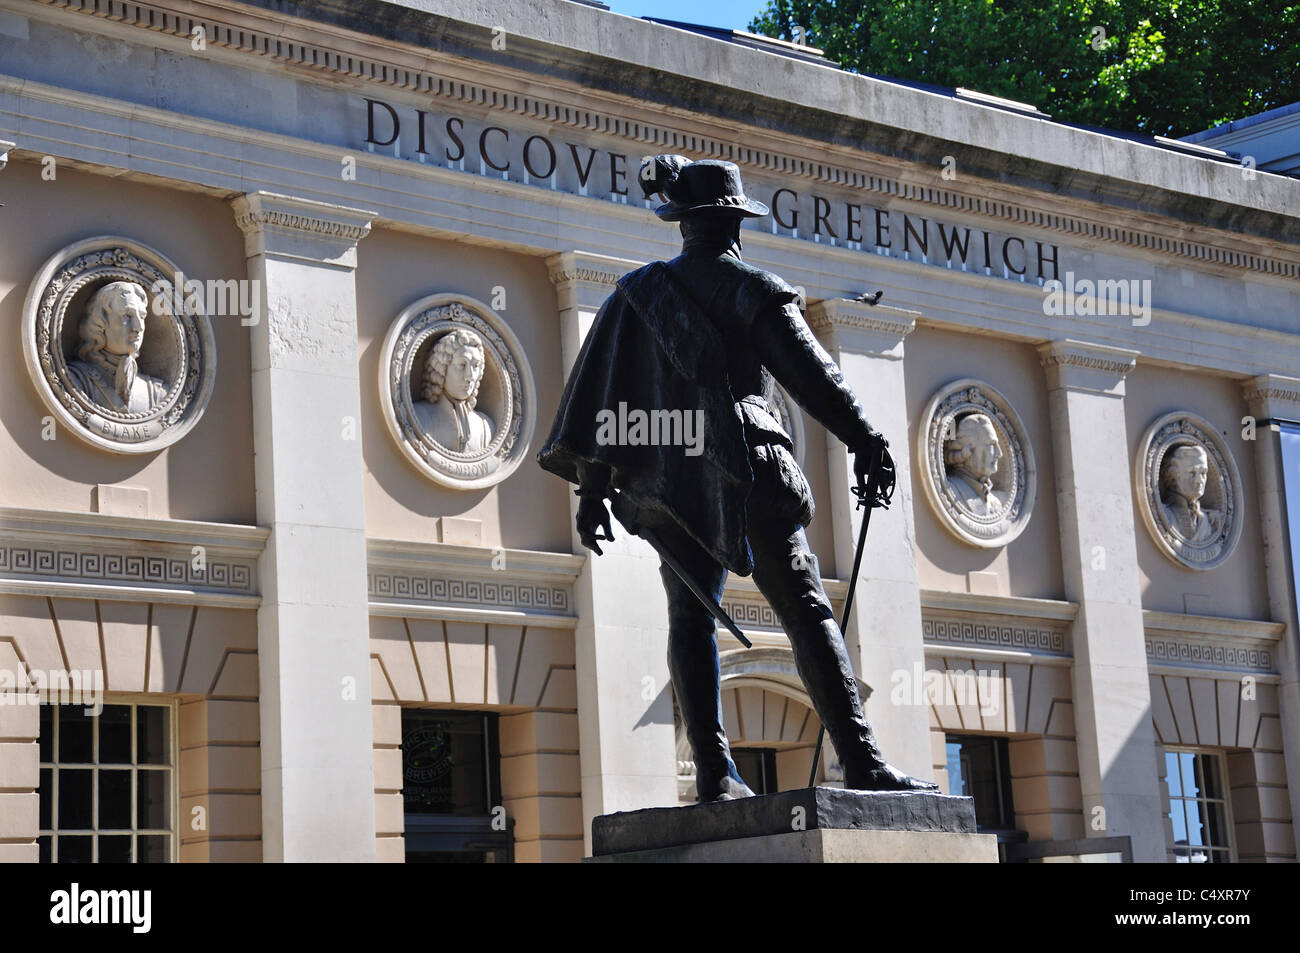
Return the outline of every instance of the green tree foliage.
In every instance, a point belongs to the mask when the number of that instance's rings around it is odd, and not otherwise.
[[[769,0],[767,8],[749,24],[753,32],[794,41],[796,26],[805,30],[804,43],[823,48],[829,58],[850,71],[974,90],[1034,104],[1058,120],[1177,137],[1300,99],[1300,3],[1286,0]]]

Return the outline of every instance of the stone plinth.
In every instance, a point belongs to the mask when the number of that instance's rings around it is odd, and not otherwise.
[[[932,793],[866,792],[818,787],[724,802],[608,814],[593,819],[593,862],[997,862],[996,837],[977,833],[972,799]]]

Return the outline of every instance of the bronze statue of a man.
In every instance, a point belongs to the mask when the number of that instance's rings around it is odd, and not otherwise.
[[[614,538],[604,500],[618,498],[616,511],[631,533],[649,529],[705,592],[720,600],[728,571],[752,575],[790,639],[799,673],[842,762],[847,788],[866,790],[934,790],[936,785],[906,776],[885,761],[866,722],[847,652],[805,535],[814,510],[810,488],[791,454],[792,444],[769,403],[774,377],[796,401],[855,453],[855,470],[862,479],[874,451],[891,467],[885,438],[873,429],[839,369],[813,337],[797,306],[798,294],[779,277],[741,262],[741,219],[766,215],[768,207],[745,196],[736,164],[666,155],[645,160],[640,178],[644,192],[668,200],[655,211],[662,220],[680,222],[683,254],[668,262],[654,262],[624,276],[598,314],[570,374],[550,436],[537,458],[543,467],[578,485],[577,531],[583,544],[600,555],[599,540]],[[669,608],[669,663],[673,687],[695,758],[699,801],[753,796],[736,769],[723,728],[715,619],[673,569],[660,565]],[[684,447],[646,439],[609,440],[609,427],[598,433],[597,415],[624,408],[642,412],[650,421],[699,412],[704,426],[702,446]]]

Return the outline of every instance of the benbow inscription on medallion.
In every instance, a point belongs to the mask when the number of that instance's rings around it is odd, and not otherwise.
[[[948,383],[930,400],[921,418],[917,449],[922,488],[944,527],[964,543],[982,548],[998,548],[1011,542],[1022,532],[1029,519],[1035,497],[1036,471],[1031,447],[1019,417],[1004,396],[989,384],[969,378]]]
[[[392,324],[385,340],[380,362],[380,393],[386,425],[406,458],[431,480],[455,489],[479,489],[502,481],[516,468],[526,453],[535,422],[535,390],[523,348],[507,324],[489,307],[467,296],[444,294],[424,298],[405,309]]]
[[[1196,570],[1210,570],[1222,564],[1233,552],[1241,535],[1241,483],[1236,464],[1219,432],[1206,420],[1190,413],[1176,412],[1157,418],[1142,437],[1136,459],[1135,488],[1143,521],[1161,553],[1180,566]]]
[[[23,349],[29,374],[43,402],[72,433],[96,447],[118,453],[153,453],[181,439],[200,418],[212,393],[216,367],[215,346],[208,318],[201,307],[188,304],[178,309],[176,281],[185,282],[179,268],[159,252],[129,239],[104,235],[68,246],[51,257],[34,278],[24,306]]]

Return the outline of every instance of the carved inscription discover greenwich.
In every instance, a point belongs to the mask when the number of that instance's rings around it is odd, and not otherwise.
[[[643,157],[523,129],[513,129],[458,115],[440,114],[371,98],[355,99],[364,113],[364,147],[369,151],[575,194],[597,196],[626,204],[639,201],[634,172]],[[852,192],[825,194],[762,183],[760,172],[754,176],[749,194],[766,202],[773,214],[761,224],[773,233],[885,255],[1033,282],[1059,279],[1059,246],[1049,243],[957,225],[853,201]]]

